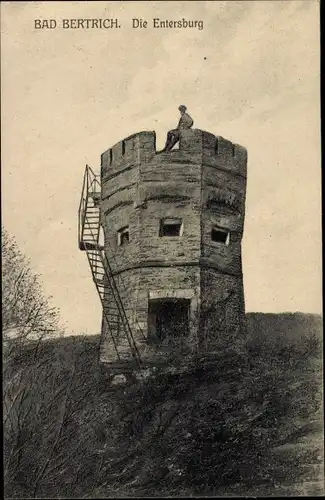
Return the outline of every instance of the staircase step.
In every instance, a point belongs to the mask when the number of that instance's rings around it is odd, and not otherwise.
[[[89,245],[89,249],[91,252],[96,251],[98,251],[100,246],[97,242],[96,239],[90,237],[92,236],[87,236],[87,239],[84,239],[84,243],[85,242]]]
[[[103,247],[100,245],[96,243],[94,243],[93,238],[89,239],[88,239],[84,237],[79,243],[79,248],[82,250],[94,251],[94,250],[98,251],[102,249]]]
[[[90,241],[84,240],[83,242],[85,249],[90,250],[88,251],[95,250],[99,250],[101,247],[102,246],[97,243],[92,242],[94,241]]]

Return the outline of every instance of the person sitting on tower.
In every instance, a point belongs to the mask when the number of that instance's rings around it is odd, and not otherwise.
[[[180,130],[189,129],[193,126],[193,120],[186,111],[187,109],[185,105],[180,105],[178,109],[179,109],[181,116],[177,128],[168,132],[167,137],[166,143],[164,149],[159,153],[170,151],[180,139]]]

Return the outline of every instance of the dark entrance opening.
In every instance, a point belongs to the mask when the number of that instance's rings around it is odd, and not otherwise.
[[[190,303],[190,299],[154,299],[149,301],[148,322],[149,332],[150,336],[155,336],[162,340],[168,338],[183,337],[189,335],[189,323]]]

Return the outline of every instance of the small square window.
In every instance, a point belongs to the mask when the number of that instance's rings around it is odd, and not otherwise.
[[[129,243],[129,227],[127,226],[125,227],[124,227],[119,230],[118,231],[118,246],[122,246]]]
[[[215,242],[224,244],[228,246],[230,242],[230,232],[226,230],[219,228],[215,228],[212,228],[211,235],[211,239]]]
[[[174,237],[181,236],[183,231],[183,226],[182,219],[176,218],[168,218],[161,220],[160,225],[159,236],[162,237]]]

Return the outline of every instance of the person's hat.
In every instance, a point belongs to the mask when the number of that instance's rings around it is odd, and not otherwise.
[[[185,110],[187,109],[185,105],[180,105],[178,109],[181,110],[187,111]]]

